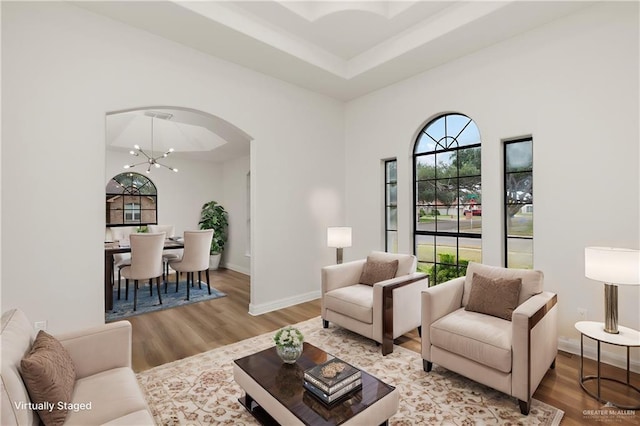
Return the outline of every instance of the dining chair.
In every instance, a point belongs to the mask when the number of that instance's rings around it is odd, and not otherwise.
[[[163,266],[162,253],[164,245],[165,233],[139,233],[130,235],[131,257],[131,264],[126,266],[121,269],[121,273],[125,280],[125,290],[128,295],[129,283],[130,279],[134,280],[134,312],[137,308],[137,298],[138,282],[141,280],[149,280],[150,290],[152,295],[152,281],[155,277],[158,293],[159,303],[162,304],[160,289],[160,279],[163,274]]]
[[[189,300],[190,294],[190,283],[193,287],[194,279],[194,273],[198,272],[199,287],[201,288],[201,272],[205,270],[206,274],[207,285],[209,294],[211,294],[209,267],[209,258],[211,243],[213,236],[213,230],[209,229],[210,230],[184,231],[184,253],[181,259],[169,261],[170,267],[176,271],[176,293],[178,290],[180,272],[187,272],[187,300]],[[165,281],[165,294],[167,291],[167,284]]]
[[[178,259],[182,257],[182,249],[171,249],[167,250],[163,250],[163,263],[164,267],[163,280],[168,280],[169,272],[169,261],[174,259]],[[174,225],[147,225],[148,231],[152,233],[165,232],[167,238],[173,238],[175,235],[175,230]]]
[[[120,272],[123,267],[130,265],[131,261],[131,253],[117,253],[113,255],[113,264],[112,269],[114,274],[112,277],[112,284],[115,284],[115,271],[118,270],[118,290],[117,297],[120,301],[121,287],[121,274]],[[127,226],[125,227],[113,227],[109,228],[110,234],[110,240],[120,242],[128,241],[131,234],[137,232],[137,227],[133,226]],[[125,298],[128,300],[128,293]]]

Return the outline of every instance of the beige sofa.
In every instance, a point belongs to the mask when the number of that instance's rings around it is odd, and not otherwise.
[[[543,274],[539,271],[496,267],[470,262],[465,276],[429,288],[422,293],[422,353],[424,370],[430,372],[434,363],[517,398],[522,414],[528,414],[532,396],[548,369],[554,367],[557,353],[557,295],[543,290]],[[465,309],[469,303],[474,273],[490,279],[521,280],[521,287],[518,298],[514,300],[515,307],[509,320]]]
[[[76,369],[76,380],[72,396],[72,403],[77,404],[78,411],[70,410],[66,418],[65,425],[153,425],[154,421],[131,366],[131,324],[125,320],[79,331],[55,336],[70,354]],[[0,423],[4,426],[19,425],[38,425],[40,421],[38,414],[29,408],[30,398],[20,374],[20,361],[29,352],[36,335],[31,323],[21,310],[12,310],[2,315],[1,342],[2,368],[1,372],[2,384],[2,399]]]

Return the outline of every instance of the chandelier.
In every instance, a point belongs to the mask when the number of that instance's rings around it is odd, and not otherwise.
[[[146,160],[138,163],[125,165],[124,168],[127,169],[142,165],[147,165],[146,173],[150,175],[152,166],[156,168],[164,167],[174,172],[178,172],[178,169],[161,163],[158,160],[165,158],[175,150],[171,148],[162,155],[156,157],[152,156],[154,152],[153,137],[154,128],[153,121],[156,116],[155,113],[147,111],[145,114],[151,117],[151,150],[149,155],[137,145],[134,145],[135,151],[131,149],[130,154],[137,157],[141,154],[146,158]],[[168,120],[171,116],[171,114],[166,114]],[[158,117],[160,116],[158,112]]]

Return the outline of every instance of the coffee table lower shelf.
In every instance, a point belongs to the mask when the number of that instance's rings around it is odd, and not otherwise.
[[[243,407],[262,425],[267,426],[276,426],[280,424],[270,415],[249,395],[245,394],[246,395],[237,399]]]

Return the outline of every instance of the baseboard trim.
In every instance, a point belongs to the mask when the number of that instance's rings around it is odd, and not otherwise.
[[[227,263],[223,263],[225,264],[220,266],[228,269],[250,276],[251,272],[250,269],[245,268],[235,264]]]
[[[286,298],[262,304],[254,304],[250,303],[249,308],[249,314],[255,316],[281,309],[291,306],[310,301],[318,299],[321,297],[320,290]]]
[[[606,350],[607,344],[601,344],[601,362],[607,364],[626,370],[626,356],[625,356]],[[558,340],[558,349],[575,355],[580,355],[580,340],[569,339],[561,336]],[[589,341],[594,342],[590,339],[585,339],[584,352],[584,357],[593,360],[597,360],[597,349],[594,343],[586,343]],[[633,359],[630,360],[630,370],[636,373],[640,373],[640,362]],[[633,348],[631,354],[633,357]]]

